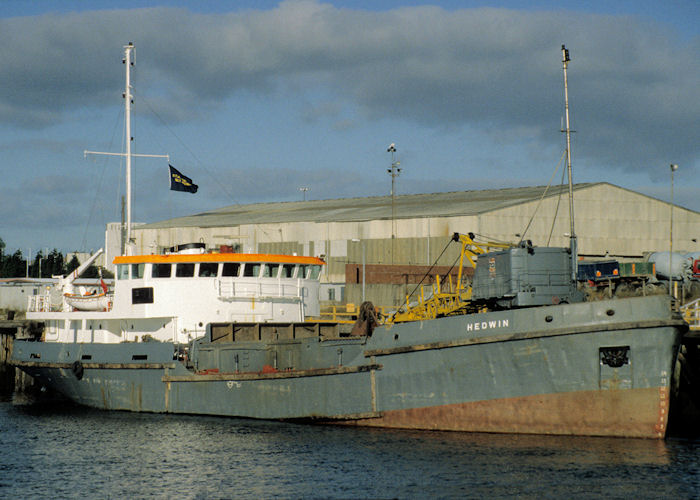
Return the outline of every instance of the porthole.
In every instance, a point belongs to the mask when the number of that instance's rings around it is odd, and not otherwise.
[[[551,315],[547,315],[545,318],[546,323],[547,322],[551,322],[553,321],[553,317]]]
[[[616,312],[612,309],[608,309],[606,312],[607,315],[609,316],[613,316],[615,313]]]

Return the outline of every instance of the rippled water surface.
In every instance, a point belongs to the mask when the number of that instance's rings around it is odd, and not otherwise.
[[[700,441],[672,439],[666,441],[399,431],[304,425],[225,418],[107,412],[56,404],[42,405],[0,401],[0,498],[427,498],[546,498],[696,498],[700,496]]]

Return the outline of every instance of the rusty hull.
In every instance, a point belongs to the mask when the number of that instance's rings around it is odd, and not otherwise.
[[[584,391],[573,393],[547,394],[413,409],[385,411],[381,417],[348,421],[338,423],[346,425],[408,429],[501,433],[606,436],[661,439],[665,436],[669,412],[669,388],[660,388],[602,391]]]

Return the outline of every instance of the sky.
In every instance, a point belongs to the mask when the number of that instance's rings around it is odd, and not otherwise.
[[[0,236],[10,251],[32,252],[56,248],[65,252],[95,250],[104,244],[105,223],[119,221],[125,188],[124,161],[118,157],[84,155],[84,150],[124,152],[124,44],[134,42],[132,141],[135,154],[169,154],[170,163],[200,186],[196,194],[169,191],[167,159],[133,159],[133,221],[152,222],[237,204],[389,195],[391,189],[389,144],[395,143],[402,172],[396,180],[397,194],[493,189],[562,183],[565,138],[561,131],[564,108],[561,46],[565,43],[571,55],[568,72],[574,182],[607,182],[667,201],[671,198],[670,164],[679,164],[673,183],[674,203],[700,212],[700,185],[694,181],[700,168],[700,4],[697,0],[575,1],[312,1],[71,1],[3,0],[0,4],[0,200]]]

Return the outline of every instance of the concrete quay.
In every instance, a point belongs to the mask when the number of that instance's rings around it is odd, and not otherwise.
[[[11,358],[14,339],[20,334],[27,331],[33,327],[33,322],[26,320],[13,320],[0,320],[0,398],[11,397],[13,393],[30,393],[39,389],[34,382],[34,379],[22,371],[9,364]]]

